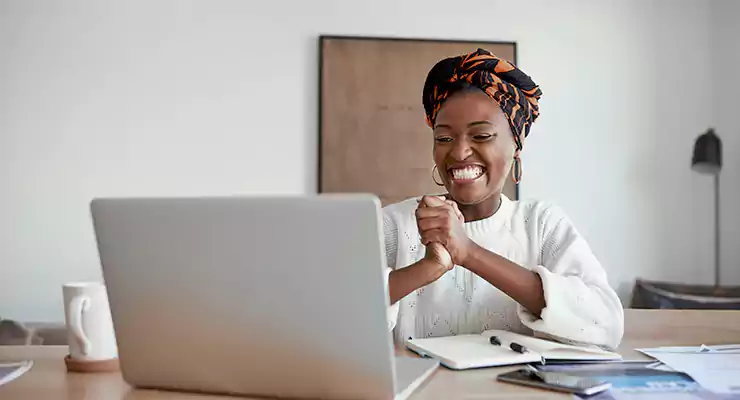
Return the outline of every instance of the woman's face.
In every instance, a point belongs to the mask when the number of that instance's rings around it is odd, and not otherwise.
[[[437,116],[433,133],[434,137],[433,157],[446,188],[455,201],[463,205],[475,205],[501,192],[511,167],[515,151],[515,145],[511,130],[507,120],[497,103],[480,90],[458,92],[444,102]]]

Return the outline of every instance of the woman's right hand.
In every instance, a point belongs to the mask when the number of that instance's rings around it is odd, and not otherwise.
[[[445,247],[441,244],[437,242],[431,242],[426,248],[424,259],[435,264],[437,266],[442,269],[442,275],[453,268],[454,264],[451,256]]]
[[[432,242],[427,245],[424,260],[433,263],[434,267],[439,267],[441,274],[438,275],[441,276],[445,273],[453,268],[454,264],[451,255],[445,247],[440,243],[436,242]],[[428,206],[421,200],[417,208],[426,207]],[[444,197],[440,197],[441,200],[445,201]],[[417,225],[419,219],[417,215]]]

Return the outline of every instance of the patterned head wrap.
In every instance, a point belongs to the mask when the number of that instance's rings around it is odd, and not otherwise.
[[[476,52],[442,60],[431,69],[427,77],[423,91],[423,102],[426,114],[427,125],[434,127],[436,118],[443,102],[451,95],[450,91],[464,81],[482,90],[498,104],[506,116],[515,139],[517,155],[522,148],[522,142],[529,132],[531,126],[539,115],[538,101],[543,93],[531,78],[512,64],[483,49],[478,49]]]

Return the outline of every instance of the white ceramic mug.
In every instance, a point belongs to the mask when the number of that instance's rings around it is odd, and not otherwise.
[[[108,300],[106,288],[102,283],[92,282],[84,282],[80,283],[70,283],[63,285],[63,292],[70,358],[79,361],[98,361],[115,359],[118,355],[116,340]]]

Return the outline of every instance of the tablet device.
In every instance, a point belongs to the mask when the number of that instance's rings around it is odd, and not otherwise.
[[[588,396],[602,392],[610,388],[611,383],[591,378],[583,377],[557,372],[546,372],[538,371],[532,368],[525,368],[502,374],[497,377],[499,381],[552,390],[580,395]]]

